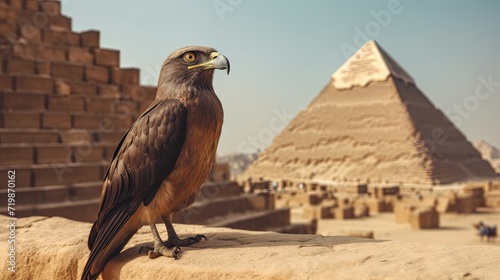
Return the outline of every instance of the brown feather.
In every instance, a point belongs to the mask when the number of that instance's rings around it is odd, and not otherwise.
[[[182,57],[185,52],[190,51],[196,52],[200,60],[207,59],[214,49],[205,47],[187,47],[172,53],[163,64],[159,80],[156,100],[152,104],[131,127],[120,141],[104,180],[99,213],[89,235],[88,246],[91,251],[81,279],[96,279],[110,259],[120,252],[133,235],[141,226],[154,223],[189,205],[200,189],[210,170],[216,151],[222,127],[223,117],[222,106],[212,87],[213,69],[209,70],[198,68],[188,70]]]

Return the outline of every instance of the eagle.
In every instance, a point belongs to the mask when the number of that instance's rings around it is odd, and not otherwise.
[[[149,250],[148,254],[151,259],[161,255],[176,258],[180,251],[179,246],[188,246],[207,238],[201,235],[180,239],[177,235],[172,224],[172,214],[179,211],[193,203],[210,170],[216,153],[223,122],[223,106],[214,91],[212,83],[215,69],[226,69],[229,75],[230,64],[227,58],[212,48],[201,46],[189,46],[177,50],[167,57],[162,66],[159,77],[156,98],[131,126],[121,139],[115,150],[107,172],[104,178],[98,214],[89,234],[88,245],[90,253],[82,274],[81,280],[96,279],[100,274],[109,260],[119,253],[136,232],[144,225],[150,225],[154,240],[154,247]],[[164,243],[159,234],[155,223],[165,223],[169,238]]]

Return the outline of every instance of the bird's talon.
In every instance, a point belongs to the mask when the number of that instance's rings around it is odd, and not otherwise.
[[[178,259],[178,255],[181,251],[181,248],[176,246],[172,251],[171,256],[172,254],[172,257],[176,260]]]
[[[195,237],[198,241],[202,241],[200,240],[205,239],[206,242],[208,240],[206,236],[204,235],[198,234],[200,235],[196,235]]]
[[[150,259],[154,259],[158,257],[159,255],[160,257],[160,253],[157,252],[153,250],[151,250],[148,252],[148,256]]]

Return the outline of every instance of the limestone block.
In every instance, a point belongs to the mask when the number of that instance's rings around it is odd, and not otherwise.
[[[439,213],[432,207],[427,207],[423,208],[418,208],[411,212],[409,221],[412,228],[415,229],[424,229],[439,228]]]

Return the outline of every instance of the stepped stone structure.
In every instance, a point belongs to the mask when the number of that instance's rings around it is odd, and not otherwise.
[[[55,1],[0,0],[0,173],[5,174],[7,170],[16,170],[16,216],[47,215],[58,215],[86,221],[90,221],[95,217],[102,185],[102,179],[115,147],[126,130],[155,97],[156,87],[139,86],[139,68],[120,68],[120,52],[100,46],[100,32],[93,30],[78,32],[72,30],[71,18],[61,14],[61,2]],[[7,198],[7,190],[3,180],[0,190],[0,197],[4,202]],[[6,213],[3,207],[0,212]]]
[[[304,111],[300,112],[260,155],[258,159],[247,169],[245,176],[256,182],[263,179],[276,180],[301,180],[305,182],[340,183],[380,183],[443,184],[479,178],[487,178],[497,176],[488,162],[482,159],[480,154],[466,138],[428,98],[418,89],[413,78],[400,66],[374,41],[369,41],[332,75],[331,79],[320,93]]]
[[[500,150],[496,147],[483,140],[481,140],[474,144],[477,150],[481,153],[482,157],[486,160],[495,168],[496,172],[500,174]]]

